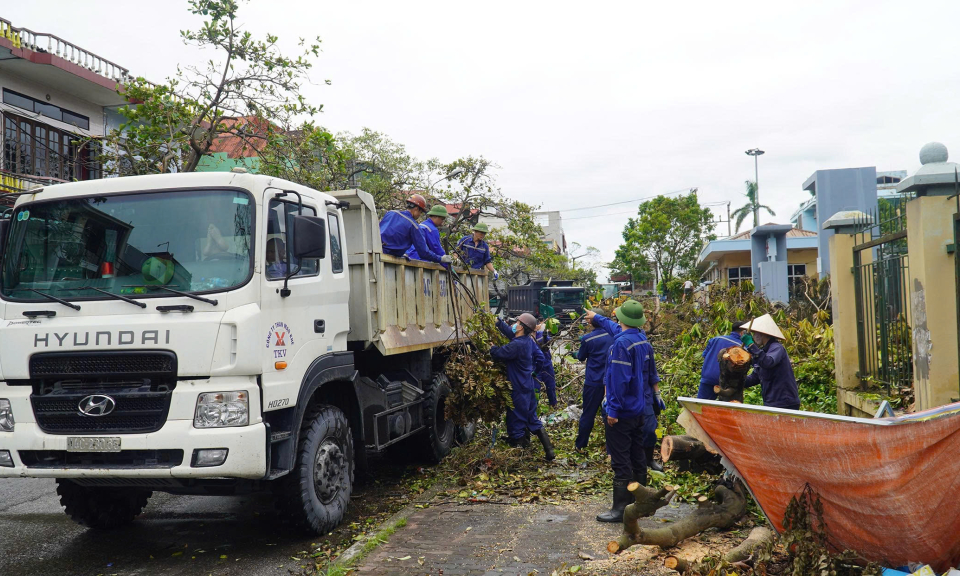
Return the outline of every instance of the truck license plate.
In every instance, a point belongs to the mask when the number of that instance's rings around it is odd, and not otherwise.
[[[121,448],[121,438],[117,437],[67,437],[67,452],[120,452]]]

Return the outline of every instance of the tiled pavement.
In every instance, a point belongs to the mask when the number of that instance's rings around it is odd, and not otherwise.
[[[406,526],[397,530],[388,541],[373,551],[356,570],[360,575],[460,575],[547,574],[561,566],[588,565],[578,554],[583,553],[597,559],[607,558],[606,543],[618,535],[622,527],[618,524],[600,524],[593,518],[609,504],[606,500],[590,499],[582,502],[547,505],[462,504],[452,503],[436,504],[412,513]],[[658,519],[677,516],[686,512],[685,508],[668,506],[660,510],[655,518],[641,521],[651,527],[662,525]]]

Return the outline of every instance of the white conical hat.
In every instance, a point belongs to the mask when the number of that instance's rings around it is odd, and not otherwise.
[[[785,337],[770,314],[766,314],[762,316],[751,320],[747,327],[751,331],[768,335],[782,340]]]

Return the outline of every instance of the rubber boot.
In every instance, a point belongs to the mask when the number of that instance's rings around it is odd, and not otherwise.
[[[508,437],[506,441],[510,447],[523,447],[524,437],[516,438],[512,438]]]
[[[545,459],[548,461],[552,461],[555,457],[555,452],[552,446],[552,444],[545,428],[540,428],[536,433],[536,434],[543,446],[545,453]]]
[[[645,469],[640,471],[635,471],[633,475],[633,480],[643,485],[647,485],[647,474]]]
[[[629,481],[615,479],[613,482],[613,504],[611,509],[596,516],[596,520],[600,522],[619,523],[623,521],[623,515],[626,507],[633,499],[631,494],[627,488]]]
[[[661,463],[657,462],[654,458],[654,447],[645,448],[645,452],[647,464],[647,467],[652,470],[658,472],[663,472],[663,467]]]

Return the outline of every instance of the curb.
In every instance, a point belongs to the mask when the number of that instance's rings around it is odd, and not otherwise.
[[[438,483],[428,489],[416,499],[394,514],[379,525],[372,533],[353,544],[339,556],[333,562],[339,565],[347,565],[360,558],[361,552],[367,543],[375,538],[386,529],[394,526],[401,521],[409,517],[417,510],[416,506],[428,503],[431,500],[444,488]]]

